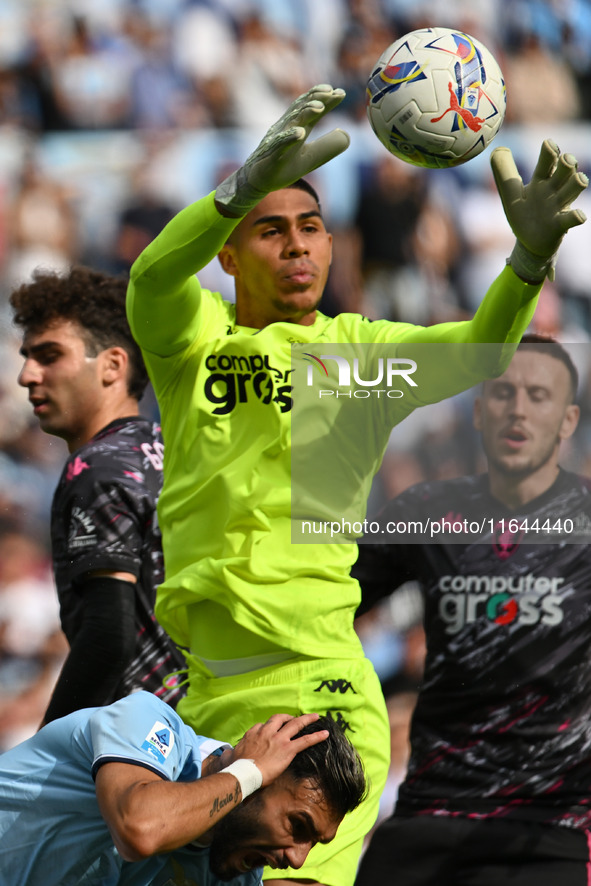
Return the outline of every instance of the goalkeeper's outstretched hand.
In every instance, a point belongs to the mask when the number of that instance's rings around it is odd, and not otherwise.
[[[511,151],[505,147],[496,147],[491,156],[491,167],[506,216],[517,241],[509,261],[515,273],[527,282],[540,283],[546,276],[554,280],[554,266],[559,245],[565,233],[572,227],[584,223],[587,217],[581,209],[570,209],[572,203],[589,184],[587,176],[577,171],[577,159],[571,154],[561,154],[557,145],[548,139],[543,142],[538,161],[530,182],[525,186],[516,167]]]
[[[259,145],[242,166],[222,182],[216,189],[215,200],[218,208],[225,216],[240,217],[246,214],[269,192],[288,186],[346,150],[350,141],[348,134],[340,129],[335,129],[312,142],[307,142],[308,136],[315,125],[345,98],[345,92],[328,85],[317,85],[295,100],[280,119],[270,128]]]

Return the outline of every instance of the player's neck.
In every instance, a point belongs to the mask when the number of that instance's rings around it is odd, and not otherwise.
[[[272,315],[267,315],[254,309],[237,304],[236,315],[236,319],[237,325],[248,328],[261,329],[278,322],[291,323],[297,325],[309,326],[314,324],[318,312],[314,310],[304,314],[297,313],[293,315],[277,313]]]
[[[127,396],[115,406],[99,410],[91,420],[70,435],[64,437],[69,452],[72,453],[87,443],[102,430],[114,421],[139,415],[139,406],[137,400]]]
[[[516,510],[534,500],[547,491],[555,482],[560,470],[558,464],[552,463],[544,466],[536,472],[521,477],[500,471],[492,466],[489,467],[489,488],[492,496],[510,509]]]

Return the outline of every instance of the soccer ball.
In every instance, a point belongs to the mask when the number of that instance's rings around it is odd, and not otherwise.
[[[504,79],[498,63],[488,49],[476,39],[460,31],[437,27],[416,30],[405,35],[389,46],[379,58],[367,83],[367,112],[370,124],[381,143],[394,155],[413,165],[434,168],[452,167],[464,163],[479,154],[492,140],[502,124],[506,108],[506,92]]]

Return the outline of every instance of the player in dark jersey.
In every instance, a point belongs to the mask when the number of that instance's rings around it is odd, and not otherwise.
[[[52,553],[62,626],[71,647],[44,718],[46,723],[80,708],[107,704],[139,689],[147,689],[174,706],[184,693],[177,676],[164,686],[163,679],[185,667],[184,658],[152,614],[156,590],[164,572],[156,503],[161,488],[163,446],[158,425],[140,416],[138,404],[148,382],[141,355],[129,331],[125,311],[126,280],[76,266],[67,275],[38,271],[31,282],[22,285],[10,296],[15,322],[24,332],[21,352],[25,359],[18,382],[28,389],[30,402],[43,430],[64,439],[70,453],[54,496],[51,521]]]
[[[590,482],[559,467],[559,444],[575,431],[580,411],[574,402],[578,374],[568,353],[559,345],[528,335],[502,377],[484,384],[473,413],[488,461],[488,474],[416,485],[389,503],[379,516],[380,529],[392,540],[396,531],[415,543],[362,544],[355,574],[361,582],[365,609],[409,579],[418,579],[424,591],[427,650],[424,679],[411,726],[411,758],[393,815],[377,829],[359,869],[357,886],[387,882],[401,884],[510,884],[517,886],[588,883],[591,818],[591,568],[588,543],[591,512]],[[441,529],[447,520],[447,543],[429,541],[427,527],[434,523]],[[452,537],[450,526],[472,527],[475,536]]]

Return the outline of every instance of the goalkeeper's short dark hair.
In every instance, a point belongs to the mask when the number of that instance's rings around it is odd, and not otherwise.
[[[321,210],[321,206],[319,196],[315,189],[306,179],[300,178],[293,182],[291,185],[287,186],[288,188],[297,189],[301,190],[309,194],[316,202]]]
[[[129,354],[129,369],[127,381],[129,395],[140,400],[149,381],[139,346],[133,338],[126,315],[126,295],[128,280],[122,276],[114,276],[80,265],[75,265],[64,273],[42,269],[35,270],[30,282],[24,283],[14,290],[10,297],[14,323],[26,333],[38,333],[63,320],[74,322],[79,326],[87,355],[93,357],[106,348],[119,346]]]

